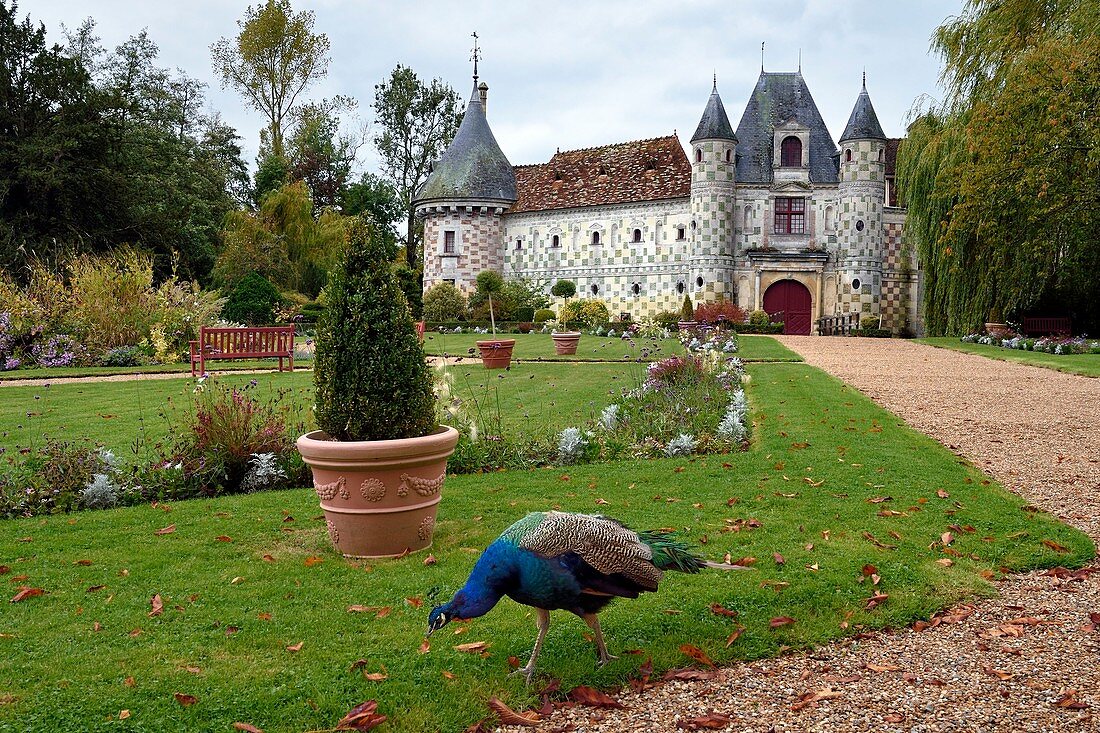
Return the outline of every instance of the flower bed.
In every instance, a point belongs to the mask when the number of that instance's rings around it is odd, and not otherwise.
[[[1100,341],[1087,339],[1083,337],[1052,337],[1032,338],[1019,335],[1009,339],[1003,339],[988,333],[964,335],[960,340],[965,343],[974,343],[995,346],[1008,349],[1048,353],[1059,355],[1082,354],[1100,354]]]

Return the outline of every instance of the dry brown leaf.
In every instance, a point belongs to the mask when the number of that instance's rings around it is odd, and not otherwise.
[[[770,619],[770,627],[774,629],[789,625],[796,623],[795,619],[787,616],[778,616]]]
[[[875,504],[883,503],[892,500],[892,497],[888,496],[877,496],[871,498],[867,500],[868,503]]]
[[[666,671],[662,678],[664,681],[677,680],[686,681],[709,680],[715,679],[718,675],[718,671],[713,669],[708,670],[704,670],[692,668],[680,668]]]
[[[625,706],[609,696],[590,687],[583,686],[579,686],[572,689],[568,695],[570,699],[579,704],[591,707],[608,708],[624,708]]]
[[[198,702],[198,698],[192,695],[176,692],[174,696],[177,702],[183,707],[187,707]]]
[[[785,559],[783,555],[777,552],[773,552],[773,559],[777,565],[781,565],[785,564]]]
[[[706,653],[697,647],[691,644],[681,644],[680,651],[703,665],[716,668],[717,666],[709,657]]]
[[[949,558],[943,558],[936,560],[935,563],[944,567],[950,567],[954,565],[954,561]]]
[[[449,680],[453,680],[457,678],[455,674],[444,669],[441,673],[443,677]]]
[[[214,539],[219,542],[229,543],[234,542],[232,538],[226,535],[219,535]]]
[[[376,700],[369,700],[358,705],[341,719],[334,730],[339,731],[367,731],[386,721],[388,717],[376,714],[377,704]]]
[[[262,559],[266,562],[275,562],[275,557],[268,553],[262,556]]]
[[[357,604],[353,604],[348,606],[347,611],[349,613],[358,613],[369,612],[375,610],[375,608]]]
[[[151,610],[147,615],[150,617],[160,616],[163,612],[164,608],[163,600],[159,594],[155,594],[151,599],[150,603],[151,605]]]
[[[43,588],[21,586],[17,594],[10,599],[10,603],[17,603],[31,597],[43,596],[45,592]]]
[[[429,554],[423,561],[423,565],[428,566],[433,565],[437,563],[437,559],[433,555]]]
[[[82,559],[74,561],[74,565],[84,566],[88,566],[92,565],[92,561],[87,559]]]
[[[938,497],[944,499],[949,498],[950,494],[943,489],[937,489],[936,494]]]
[[[299,652],[303,647],[305,641],[301,641],[297,643],[286,647],[286,651],[291,652]]]
[[[870,610],[883,603],[888,599],[889,595],[885,593],[878,593],[866,600],[865,609]]]
[[[318,564],[323,563],[324,558],[319,556],[310,556],[305,559],[304,564],[307,567],[312,567]]]
[[[1014,677],[1013,673],[995,669],[990,666],[983,666],[981,671],[990,676],[994,676],[1003,681],[1006,681]]]
[[[1068,553],[1069,549],[1062,545],[1058,543],[1048,539],[1042,540],[1042,544],[1050,549],[1060,553]]]
[[[830,688],[826,688],[818,691],[810,691],[802,694],[798,699],[791,707],[791,711],[799,711],[822,700],[833,699],[841,697],[841,693]]]
[[[423,605],[423,601],[418,597],[406,597],[405,602],[414,608],[419,609]]]
[[[712,711],[706,715],[687,719],[681,719],[677,721],[676,727],[691,731],[704,730],[722,730],[729,726],[732,720],[729,716],[718,713]]]
[[[478,641],[463,644],[455,645],[454,649],[461,652],[472,653],[479,653],[487,649],[492,644],[484,641]]]
[[[386,680],[388,678],[388,674],[386,672],[368,673],[364,671],[363,674],[364,679],[369,681],[378,682]]]
[[[240,722],[233,722],[232,727],[236,730],[242,731],[245,733],[264,733],[261,729],[248,723]]]
[[[118,720],[125,720],[131,717],[131,712],[127,709],[122,709],[119,713]]]
[[[170,534],[176,531],[176,524],[171,524],[167,526],[154,532],[154,534],[160,536]]]
[[[742,634],[744,630],[744,627],[739,626],[728,636],[725,644],[725,648],[729,648]]]
[[[536,726],[541,719],[540,715],[533,711],[528,711],[521,713],[515,711],[497,698],[493,696],[488,702],[488,706],[497,714],[503,724],[508,725],[516,725],[532,727]]]
[[[1089,706],[1088,704],[1077,700],[1077,689],[1066,689],[1053,704],[1056,707],[1077,710],[1087,709]]]
[[[945,532],[941,534],[940,539],[943,545],[947,546],[952,544],[955,539],[953,533],[949,531],[945,531]]]
[[[430,643],[428,639],[424,639],[418,649],[418,654],[424,654],[430,652]]]
[[[898,713],[891,713],[884,716],[884,721],[893,724],[902,723],[905,719],[905,715]]]
[[[889,664],[881,665],[868,662],[864,664],[864,667],[869,670],[875,672],[880,672],[899,671],[903,668],[897,665]]]
[[[712,603],[709,608],[711,612],[717,615],[732,618],[738,616],[738,612],[729,609],[717,603]]]

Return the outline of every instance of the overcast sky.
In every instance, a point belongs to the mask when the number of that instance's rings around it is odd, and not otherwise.
[[[929,54],[929,40],[935,27],[961,10],[963,0],[772,0],[766,3],[737,0],[656,0],[529,3],[522,0],[449,2],[336,0],[293,0],[294,9],[316,12],[315,30],[330,36],[332,61],[328,78],[311,89],[311,99],[343,94],[359,100],[363,122],[370,122],[374,86],[399,63],[412,67],[422,78],[439,77],[467,97],[471,88],[470,33],[477,30],[482,48],[481,79],[489,84],[489,121],[503,150],[513,164],[547,161],[557,148],[564,150],[659,136],[677,131],[685,144],[694,131],[706,103],[713,73],[735,128],[761,69],[760,43],[765,42],[764,68],[769,71],[795,71],[801,49],[801,70],[834,140],[841,134],[860,88],[861,73],[866,69],[868,90],[886,135],[902,136],[908,111],[922,94],[939,98],[939,59]],[[75,29],[85,17],[94,17],[102,44],[111,49],[144,28],[161,49],[160,66],[177,67],[208,84],[208,102],[241,134],[251,164],[263,118],[247,108],[232,90],[222,90],[211,69],[209,47],[221,37],[233,37],[248,2],[229,0],[23,0],[18,11],[46,24],[52,40],[61,41],[60,23]],[[361,153],[362,168],[375,169],[377,160],[369,144]]]

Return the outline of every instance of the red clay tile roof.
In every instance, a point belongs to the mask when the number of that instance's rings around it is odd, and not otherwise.
[[[690,196],[691,165],[677,137],[670,136],[556,153],[548,163],[515,167],[518,200],[508,213],[616,204],[684,197]]]

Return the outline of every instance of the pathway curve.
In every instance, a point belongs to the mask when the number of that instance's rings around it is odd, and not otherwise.
[[[560,709],[542,723],[537,731],[683,731],[691,719],[714,711],[730,716],[732,731],[1100,731],[1100,564],[1063,578],[1037,572],[1011,577],[996,583],[1001,597],[962,609],[952,621],[919,633],[908,629],[837,642],[804,654],[721,669],[716,681],[667,683],[641,693],[626,692],[618,697],[627,709],[606,711],[580,707]],[[1100,544],[1100,381],[898,340],[782,336],[780,340],[814,365],[851,384],[888,409],[966,458],[1030,501],[1083,530]],[[826,692],[838,695],[791,710],[803,695]],[[1030,617],[1027,623],[1006,622]],[[532,728],[507,728],[515,733]]]

